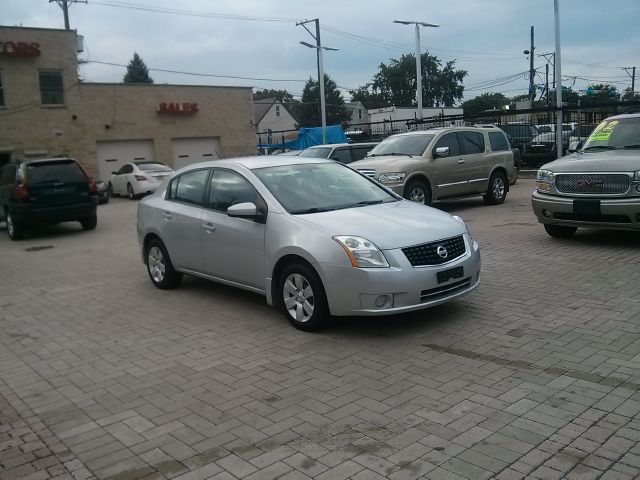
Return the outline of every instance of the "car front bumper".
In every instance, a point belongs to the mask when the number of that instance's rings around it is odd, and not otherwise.
[[[413,267],[400,249],[387,250],[383,252],[392,267],[363,269],[329,264],[316,264],[324,285],[331,314],[337,316],[368,316],[398,314],[423,309],[451,301],[461,297],[475,289],[479,284],[481,259],[478,244],[465,234],[465,254],[454,260],[441,265]],[[438,283],[437,273],[462,266],[463,273],[461,277]],[[386,302],[379,301],[381,296],[386,296]],[[375,305],[378,299],[381,306]]]
[[[540,223],[576,227],[585,227],[630,230],[640,230],[640,197],[632,197],[600,199],[600,213],[587,215],[574,213],[574,198],[542,193],[535,190],[532,196],[532,204],[533,210]]]

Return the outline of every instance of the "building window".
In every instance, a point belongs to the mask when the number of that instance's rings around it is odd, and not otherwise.
[[[363,111],[360,109],[358,109],[358,119],[361,120],[363,119]]]
[[[41,105],[64,105],[64,99],[62,71],[43,71],[39,73],[39,77],[41,97]]]
[[[2,81],[2,73],[0,70],[0,108],[2,108],[6,107],[4,95],[4,91]]]
[[[280,117],[280,106],[276,105],[275,108],[275,115],[276,117]]]

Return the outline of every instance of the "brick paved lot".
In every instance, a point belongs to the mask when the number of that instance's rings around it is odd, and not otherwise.
[[[20,462],[6,452],[18,447],[32,479],[66,475],[103,478],[258,479],[396,479],[637,478],[640,470],[640,234],[620,232],[580,232],[571,240],[551,240],[532,216],[529,198],[532,180],[520,180],[503,206],[487,207],[477,198],[439,206],[466,219],[482,248],[484,281],[476,292],[455,303],[400,317],[340,319],[327,331],[317,334],[297,332],[258,296],[189,277],[177,291],[165,292],[153,288],[139,259],[135,230],[136,203],[118,199],[100,208],[98,230],[86,233],[73,223],[43,230],[21,242],[10,242],[0,226],[0,391],[11,405],[0,402],[0,480],[15,478]],[[39,468],[27,453],[38,437],[58,446],[50,455],[59,469]]]

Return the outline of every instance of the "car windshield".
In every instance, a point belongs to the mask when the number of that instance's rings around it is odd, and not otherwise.
[[[600,148],[605,149],[635,149],[640,148],[640,117],[633,117],[629,118],[625,118],[606,120],[599,124],[585,143],[582,150],[596,149]]]
[[[330,154],[331,148],[329,147],[311,147],[313,148],[308,148],[303,151],[298,155],[302,157],[319,158],[328,158],[329,152]]]
[[[384,140],[371,150],[367,156],[371,157],[389,155],[397,155],[422,156],[427,147],[434,137],[434,134],[412,134],[410,135],[400,135],[389,137]]]
[[[338,163],[313,163],[259,168],[252,171],[287,211],[292,214],[305,214],[323,212],[375,204],[399,201],[399,199],[368,179],[348,167]]]
[[[171,171],[171,169],[165,165],[160,163],[136,163],[137,167],[142,171]]]

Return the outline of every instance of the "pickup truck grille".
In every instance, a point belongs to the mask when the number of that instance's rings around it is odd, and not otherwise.
[[[376,174],[376,170],[370,169],[358,169],[359,172],[364,175],[370,178],[375,179]]]
[[[434,242],[403,248],[401,249],[413,267],[420,266],[437,265],[451,261],[463,255],[466,251],[466,249],[463,236],[458,236]],[[438,253],[438,247],[445,247],[447,255],[443,259]]]
[[[592,174],[586,173],[584,174],[556,174],[555,185],[558,192],[572,194],[588,194],[599,195],[624,194],[629,190],[630,184],[630,177],[626,174]]]

